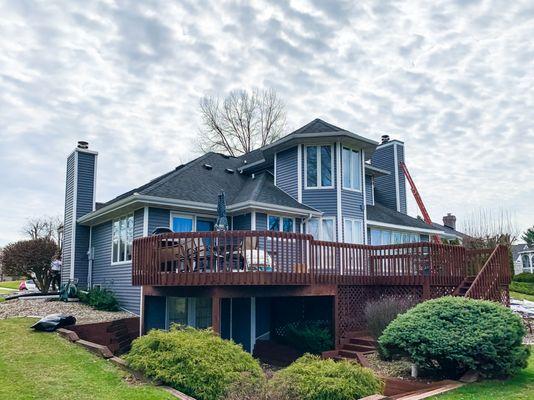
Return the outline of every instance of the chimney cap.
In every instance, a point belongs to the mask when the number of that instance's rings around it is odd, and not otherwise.
[[[86,150],[87,149],[89,148],[89,143],[86,141],[78,141],[77,146],[77,148]]]

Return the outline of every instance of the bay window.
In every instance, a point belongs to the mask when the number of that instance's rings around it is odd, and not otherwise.
[[[356,219],[344,218],[344,242],[348,243],[363,244],[363,221]]]
[[[305,163],[306,188],[333,188],[333,149],[332,145],[323,145],[321,146],[306,146],[305,158],[306,157]]]
[[[307,226],[307,233],[312,235],[316,240],[335,241],[335,219],[332,217],[325,217],[321,218],[312,218],[308,221]]]
[[[289,217],[284,217],[269,215],[268,218],[268,230],[273,231],[290,232],[294,232],[294,219]]]
[[[132,214],[113,220],[112,231],[112,263],[131,261],[132,255],[133,228],[134,222],[133,214]]]
[[[360,153],[359,151],[354,150],[347,148],[343,148],[342,156],[342,160],[343,188],[345,189],[361,191],[361,173],[362,167]]]
[[[379,229],[371,228],[371,245],[382,245],[399,244],[412,243],[421,241],[419,234],[415,233],[383,229]]]

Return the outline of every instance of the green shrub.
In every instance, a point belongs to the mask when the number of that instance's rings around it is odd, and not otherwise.
[[[279,338],[280,341],[301,351],[304,353],[320,354],[324,351],[332,350],[334,346],[330,326],[324,323],[315,321],[308,321],[304,322],[291,323],[285,326],[282,330],[281,336]]]
[[[184,328],[174,324],[168,332],[160,330],[151,330],[148,334],[133,341],[131,350],[125,357],[131,367],[142,372],[148,377],[158,380],[200,400],[215,400],[223,398],[230,387],[237,382],[258,382],[264,379],[263,371],[256,360],[240,346],[230,341],[224,340],[209,330],[198,330],[190,327]]]
[[[78,294],[80,301],[87,304],[92,307],[98,310],[105,311],[117,311],[120,309],[118,301],[113,292],[107,289],[103,289],[96,287],[85,292],[81,291]]]
[[[511,375],[526,366],[529,349],[521,343],[526,332],[521,319],[507,308],[497,303],[450,296],[421,303],[395,319],[384,331],[378,341],[381,357],[388,359],[399,356],[407,356],[424,371],[448,377],[457,377],[469,370],[475,370],[487,377],[502,377]]]
[[[518,274],[513,277],[513,281],[516,282],[523,282],[530,283],[534,284],[534,274],[532,273],[528,273],[524,272],[519,274]]]
[[[517,281],[512,281],[510,284],[509,289],[512,291],[516,292],[530,295],[534,295],[534,283],[525,282]]]
[[[368,302],[364,309],[364,313],[368,329],[374,338],[378,338],[389,324],[392,321],[400,314],[405,312],[416,304],[416,301],[411,299],[401,299],[393,297],[387,297],[376,301]]]
[[[308,354],[300,358],[288,367],[277,372],[269,384],[275,387],[292,387],[294,391],[293,399],[304,400],[339,400],[356,399],[378,393],[382,393],[384,386],[383,382],[375,376],[371,370],[364,368],[357,364],[345,360],[337,362],[330,359],[321,359],[320,357]]]

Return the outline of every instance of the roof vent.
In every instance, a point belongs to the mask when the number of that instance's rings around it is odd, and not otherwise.
[[[86,141],[78,141],[77,148],[82,149],[88,149],[89,147],[89,143]]]
[[[212,165],[206,163],[202,165],[204,166],[203,167],[208,170],[212,170],[213,166],[212,168]]]
[[[381,144],[384,144],[390,141],[390,136],[388,135],[382,135],[381,138]]]
[[[225,171],[226,172],[230,174],[233,174],[235,172],[234,169],[228,168],[226,168]]]

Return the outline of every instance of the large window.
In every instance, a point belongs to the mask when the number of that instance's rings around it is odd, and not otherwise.
[[[203,298],[181,297],[167,297],[167,318],[166,325],[168,329],[174,322],[176,324],[192,326],[200,329],[204,329],[212,325],[212,299],[208,297]]]
[[[294,232],[294,218],[276,216],[272,215],[268,215],[268,230],[273,231]]]
[[[132,251],[133,231],[134,221],[133,214],[129,214],[129,215],[113,220],[112,231],[112,262],[114,263],[130,261],[132,256]]]
[[[398,244],[420,242],[420,235],[416,233],[379,229],[371,228],[371,245],[381,245]]]
[[[361,171],[362,167],[360,155],[360,152],[347,148],[343,148],[342,160],[343,188],[345,189],[356,190],[361,191]]]
[[[306,146],[306,161],[305,165],[306,169],[306,188],[329,188],[333,187],[333,147],[330,145],[325,145],[321,146]]]
[[[345,218],[344,221],[344,242],[349,243],[363,244],[363,220]]]
[[[335,241],[335,219],[330,217],[325,217],[321,218],[312,218],[308,221],[307,226],[307,233],[312,235],[315,239],[319,240],[330,241]]]

